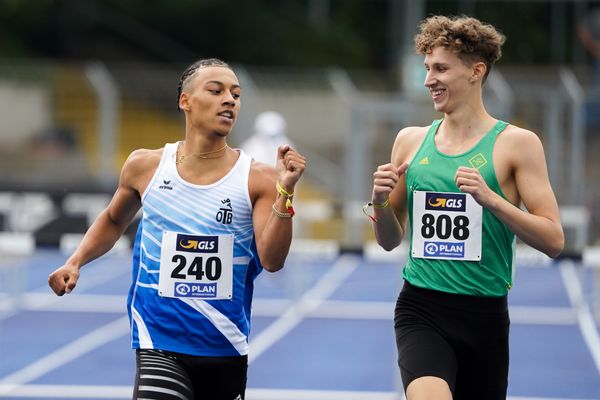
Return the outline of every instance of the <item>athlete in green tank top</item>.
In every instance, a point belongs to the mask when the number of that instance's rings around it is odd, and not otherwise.
[[[417,286],[452,293],[482,296],[502,296],[511,288],[514,253],[514,234],[490,211],[481,207],[469,194],[460,193],[454,181],[455,170],[461,166],[476,168],[481,174],[490,189],[505,198],[495,175],[492,155],[496,138],[507,126],[506,122],[500,121],[471,149],[459,155],[446,155],[436,149],[434,137],[442,120],[436,120],[432,124],[406,173],[409,216],[412,234],[408,262],[403,273],[404,279]]]
[[[556,257],[562,250],[564,242],[557,201],[549,181],[542,143],[534,132],[498,120],[487,112],[483,103],[482,87],[493,65],[500,57],[505,37],[492,26],[470,17],[431,16],[422,22],[415,38],[415,50],[424,56],[425,83],[435,110],[444,116],[429,126],[409,126],[399,132],[394,142],[389,163],[380,165],[373,174],[372,209],[367,208],[378,244],[388,252],[401,244],[410,222],[410,243],[408,261],[403,271],[404,282],[395,307],[394,320],[399,367],[407,400],[421,399],[452,400],[471,399],[506,400],[508,383],[510,323],[507,296],[512,283],[515,237],[551,257]]]

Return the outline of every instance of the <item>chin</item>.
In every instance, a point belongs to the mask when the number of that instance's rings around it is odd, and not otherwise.
[[[439,104],[434,104],[434,110],[438,112],[443,113],[445,112],[445,107],[443,105]]]
[[[232,129],[218,129],[214,131],[216,135],[222,137],[226,137],[230,134]]]

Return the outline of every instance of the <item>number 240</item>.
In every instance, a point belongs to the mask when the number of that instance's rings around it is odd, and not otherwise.
[[[187,269],[187,276],[195,276],[197,280],[202,280],[205,275],[207,280],[214,281],[219,279],[222,273],[222,265],[221,260],[217,257],[208,257],[204,265],[202,257],[195,257]],[[182,273],[186,266],[187,262],[186,257],[179,255],[175,255],[172,259],[177,265],[171,274],[171,278],[184,279],[186,278],[186,273]]]

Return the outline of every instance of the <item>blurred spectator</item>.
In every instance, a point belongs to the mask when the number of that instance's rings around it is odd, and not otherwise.
[[[595,126],[600,124],[600,34],[600,6],[591,10],[583,20],[578,24],[577,31],[578,37],[585,48],[591,55],[593,59],[593,72],[591,90],[588,95],[588,106],[586,111],[588,123]]]
[[[277,112],[273,111],[266,111],[259,114],[256,118],[254,124],[254,134],[243,142],[240,147],[245,152],[257,161],[265,163],[269,165],[274,166],[276,162],[277,152],[277,148],[282,145],[288,144],[295,149],[294,143],[286,136],[287,125],[283,116]]]

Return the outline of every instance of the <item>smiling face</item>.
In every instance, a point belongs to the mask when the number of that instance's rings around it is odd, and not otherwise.
[[[230,68],[221,66],[201,67],[184,82],[179,100],[179,107],[186,113],[186,120],[194,129],[216,134],[220,136],[227,136],[232,129],[240,108],[240,98],[241,90],[239,82],[235,74]]]
[[[424,84],[428,89],[432,98],[435,110],[440,112],[449,113],[465,101],[469,101],[474,93],[478,95],[481,91],[481,85],[476,83],[481,80],[481,71],[485,72],[485,67],[483,63],[472,63],[472,65],[468,65],[455,54],[443,46],[437,46],[425,55],[424,65],[427,72]]]

